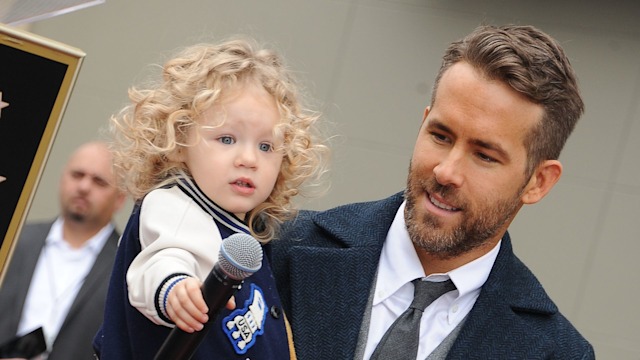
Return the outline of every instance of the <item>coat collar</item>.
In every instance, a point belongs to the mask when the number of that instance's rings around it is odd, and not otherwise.
[[[315,224],[327,232],[346,247],[372,247],[381,248],[387,233],[393,221],[398,208],[404,199],[403,193],[399,192],[392,196],[378,201],[355,203],[337,207],[323,212],[316,213],[312,218]]]
[[[495,263],[487,280],[483,288],[480,296],[485,296],[489,298],[493,301],[498,301],[506,303],[515,311],[520,311],[544,314],[553,314],[558,312],[558,308],[549,297],[536,277],[513,253],[512,244],[508,231],[502,238],[502,244]]]
[[[534,317],[541,319],[547,319],[557,313],[558,309],[546,293],[539,282],[531,272],[513,253],[510,237],[507,232],[503,237],[500,251],[490,274],[481,291],[458,336],[448,354],[447,359],[495,358],[502,357],[506,354],[512,355],[523,351],[521,341],[505,341],[505,339],[519,339],[531,336],[530,332]],[[486,346],[492,343],[500,343],[499,347]]]

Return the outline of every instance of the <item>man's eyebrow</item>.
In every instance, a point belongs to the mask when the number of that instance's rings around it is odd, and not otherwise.
[[[99,173],[95,173],[84,169],[77,168],[73,168],[69,170],[71,174],[80,175],[91,178],[92,181],[103,183],[111,185],[111,183],[108,179],[108,178]]]
[[[470,140],[470,143],[476,146],[498,153],[498,155],[508,161],[511,159],[508,153],[500,144],[493,142],[475,138]],[[435,128],[442,131],[450,134],[455,135],[451,128],[438,120],[431,120],[427,127]]]
[[[449,133],[453,133],[449,127],[443,123],[438,120],[430,120],[427,127],[433,127],[445,132]]]

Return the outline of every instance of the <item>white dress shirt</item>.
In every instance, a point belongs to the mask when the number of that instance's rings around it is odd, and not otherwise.
[[[445,274],[432,274],[425,278],[425,274],[405,226],[404,214],[405,202],[399,208],[384,243],[379,263],[376,286],[372,306],[371,318],[364,358],[369,359],[383,336],[392,323],[408,308],[413,299],[414,285],[410,282],[417,278],[434,281],[443,281],[450,278],[458,289],[445,294],[436,300],[427,307],[421,319],[420,340],[417,359],[425,359],[467,315],[475,303],[481,288],[488,277],[497,256],[500,246],[500,242],[488,253],[477,259]]]
[[[53,223],[40,254],[31,282],[25,302],[17,335],[24,335],[42,326],[47,343],[47,347],[50,349],[78,292],[83,284],[96,259],[114,228],[112,224],[106,226],[79,248],[72,248],[63,238],[63,220],[59,218]]]

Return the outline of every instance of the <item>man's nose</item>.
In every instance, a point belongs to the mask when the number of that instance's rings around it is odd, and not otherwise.
[[[454,150],[452,150],[434,167],[433,172],[438,183],[445,186],[449,185],[457,188],[462,185],[464,180],[463,171],[463,156]]]

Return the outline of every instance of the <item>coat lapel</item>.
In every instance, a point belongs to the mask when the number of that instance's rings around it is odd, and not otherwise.
[[[7,276],[16,287],[16,300],[20,305],[20,310],[12,313],[12,327],[15,326],[14,330],[17,331],[18,326],[31,282],[40,254],[44,246],[47,235],[51,226],[51,222],[47,224],[38,224],[24,227],[23,232],[19,239],[20,252],[17,251],[11,261],[16,262],[15,267],[16,271]]]
[[[68,322],[72,321],[79,311],[81,306],[90,302],[92,297],[96,295],[99,288],[104,286],[104,282],[108,282],[111,271],[116,250],[119,236],[117,232],[113,231],[98,255],[95,262],[90,270],[70,308],[68,313],[62,326],[63,329]]]
[[[353,358],[369,293],[376,273],[381,249],[392,221],[402,200],[401,193],[391,198],[375,203],[350,205],[316,214],[312,221],[321,229],[322,236],[332,240],[325,247],[305,246],[305,240],[291,249],[291,264],[290,281],[292,305],[291,311],[292,325],[296,334],[295,340],[298,352],[305,352],[298,357],[323,359],[336,358]]]
[[[292,274],[292,309],[293,327],[305,327],[305,331],[300,333],[294,340],[301,343],[304,351],[315,355],[310,357],[303,356],[299,358],[316,358],[320,359],[339,358],[352,358],[355,348],[375,268],[379,254],[374,248],[360,249],[327,249],[318,251],[310,249],[294,249],[297,253],[291,265],[296,266],[302,263],[317,270]],[[323,354],[322,350],[332,349],[331,353]],[[332,334],[331,338],[322,334]]]
[[[559,311],[532,273],[517,259],[513,252],[508,232],[502,239],[501,248],[492,270],[462,328],[446,359],[528,358],[532,356],[522,344],[527,343],[534,345],[531,350],[535,353],[536,339],[531,339],[531,331],[523,320],[527,314],[553,314]],[[502,345],[498,348],[492,345],[497,343]]]

